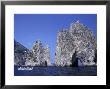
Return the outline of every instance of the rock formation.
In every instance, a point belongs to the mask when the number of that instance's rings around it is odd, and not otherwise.
[[[55,65],[58,66],[72,66],[70,65],[74,66],[74,62],[78,63],[78,66],[83,66],[96,65],[96,59],[95,55],[97,54],[96,52],[97,48],[96,39],[95,37],[89,28],[78,21],[76,22],[71,24],[69,29],[63,29],[63,30],[58,32],[56,45],[55,60]]]
[[[47,44],[44,48],[44,59],[46,62],[49,67],[51,65],[50,58],[50,49],[48,45]]]
[[[78,21],[76,22],[71,24],[69,29],[63,29],[63,30],[58,32],[57,36],[56,47],[55,57],[55,61],[54,65],[57,66],[90,66],[97,65],[97,45],[95,36],[94,36],[92,31],[86,26]],[[40,40],[36,41],[31,50],[28,49],[18,42],[14,41],[14,65],[25,66],[49,66],[51,65],[50,58],[50,49],[47,44],[45,47],[41,42],[42,41],[38,41]]]
[[[14,52],[14,56],[15,58],[14,59],[15,65],[24,66],[47,66],[51,65],[50,60],[50,50],[47,44],[44,48],[41,42],[40,41],[36,41],[32,49],[33,50],[29,50],[18,42],[15,41],[15,43],[14,48],[15,46]]]
[[[29,53],[29,50],[21,44],[15,40],[14,41],[14,65],[20,65],[18,66],[25,65],[26,59],[27,55],[26,57],[27,53],[28,51]]]
[[[48,46],[44,47],[43,46],[41,42],[42,41],[36,41],[31,51],[31,53],[29,53],[25,63],[26,66],[49,66],[51,64],[50,61],[50,50]]]

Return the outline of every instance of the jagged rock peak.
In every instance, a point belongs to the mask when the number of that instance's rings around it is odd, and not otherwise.
[[[80,23],[79,19],[78,21],[77,19],[76,23]]]
[[[70,30],[74,30],[74,29],[78,30],[82,28],[85,28],[86,26],[78,20],[77,21],[70,24]]]
[[[42,43],[40,42],[42,41],[38,40],[34,43]]]

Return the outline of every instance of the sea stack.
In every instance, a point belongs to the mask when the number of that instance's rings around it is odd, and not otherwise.
[[[63,30],[58,32],[57,37],[56,45],[55,60],[55,65],[58,66],[91,66],[96,65],[96,61],[97,47],[96,38],[93,34],[93,33],[88,27],[81,23],[79,22],[81,21],[77,21],[73,23],[72,23],[68,29],[63,29]]]

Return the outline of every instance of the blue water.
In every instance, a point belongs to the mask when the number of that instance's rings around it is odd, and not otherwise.
[[[14,68],[14,76],[96,76],[97,74],[97,67],[96,66],[92,67],[33,67],[33,70],[18,70],[18,68],[20,67],[16,66]]]

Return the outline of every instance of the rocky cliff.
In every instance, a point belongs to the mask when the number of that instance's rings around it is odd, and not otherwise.
[[[41,42],[42,41],[36,41],[35,44],[34,44],[30,54],[28,54],[25,64],[27,66],[49,66],[51,64],[50,61],[50,50],[48,46],[46,44],[46,48],[45,46],[44,48]]]
[[[27,53],[28,51],[29,53],[29,50],[21,44],[15,40],[14,41],[14,65],[20,65],[18,66],[25,65],[26,59],[27,55],[26,57]]]
[[[36,41],[35,44],[34,44],[32,49],[30,50],[25,47],[18,42],[15,41],[14,46],[14,63],[15,65],[24,66],[47,66],[51,65],[50,60],[50,50],[48,46],[47,44],[45,47],[43,47],[41,42],[40,41]]]
[[[55,65],[58,66],[76,66],[77,63],[77,66],[85,66],[96,65],[96,62],[95,62],[97,58],[96,57],[97,47],[96,40],[95,36],[94,36],[92,31],[86,26],[78,21],[76,22],[71,24],[70,26],[71,27],[67,29],[63,29],[63,30],[58,32],[56,45],[55,60]]]

